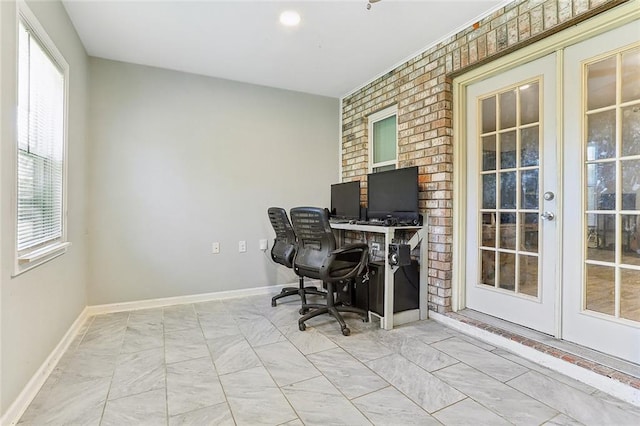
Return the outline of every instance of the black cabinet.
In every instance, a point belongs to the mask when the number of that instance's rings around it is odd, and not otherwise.
[[[368,264],[369,270],[369,280],[364,282],[360,278],[356,281],[352,300],[356,307],[369,310],[379,315],[383,315],[384,307],[384,262],[372,262]],[[410,265],[397,268],[394,273],[394,313],[419,308],[419,264],[416,260],[412,260]]]

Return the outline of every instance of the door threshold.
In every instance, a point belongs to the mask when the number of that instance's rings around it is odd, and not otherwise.
[[[466,318],[491,326],[496,327],[511,333],[531,340],[538,343],[543,344],[567,354],[583,358],[586,360],[631,376],[640,379],[640,365],[576,344],[564,340],[558,339],[550,335],[516,324],[470,309],[465,309],[456,313]]]
[[[502,347],[528,359],[592,386],[640,407],[640,365],[572,343],[558,339],[552,336],[473,310],[465,309],[460,311],[441,314],[429,312],[431,318],[473,336]]]

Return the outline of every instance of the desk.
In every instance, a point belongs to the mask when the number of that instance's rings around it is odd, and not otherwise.
[[[372,315],[379,317],[381,328],[388,330],[392,329],[395,323],[397,325],[428,318],[427,293],[428,295],[427,282],[427,268],[428,258],[427,254],[426,227],[416,226],[400,226],[388,227],[372,225],[353,224],[343,223],[331,223],[332,229],[376,234],[384,234],[384,252],[385,272],[384,281],[385,285],[384,290],[384,315],[380,316],[369,310],[369,319]],[[397,268],[389,264],[388,255],[388,247],[393,241],[396,231],[415,231],[414,237],[408,242],[413,250],[419,243],[420,245],[420,284],[419,309],[405,311],[393,314],[394,299],[394,273]],[[420,244],[421,240],[425,240],[423,244]]]

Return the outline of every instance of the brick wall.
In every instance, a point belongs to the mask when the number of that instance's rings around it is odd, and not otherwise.
[[[368,170],[368,144],[367,125],[370,114],[394,104],[398,106],[398,167],[419,166],[420,208],[422,213],[428,215],[428,301],[429,309],[442,313],[451,310],[452,247],[453,236],[452,217],[453,193],[452,94],[451,79],[456,75],[507,54],[622,3],[628,0],[518,0],[491,14],[477,23],[422,53],[343,99],[342,108],[342,173],[344,181],[361,180],[364,202],[366,191],[366,177]]]

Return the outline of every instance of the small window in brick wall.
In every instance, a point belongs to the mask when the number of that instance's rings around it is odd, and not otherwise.
[[[368,123],[369,149],[369,167],[371,173],[395,169],[397,165],[397,106],[393,106],[377,112],[369,116]]]

